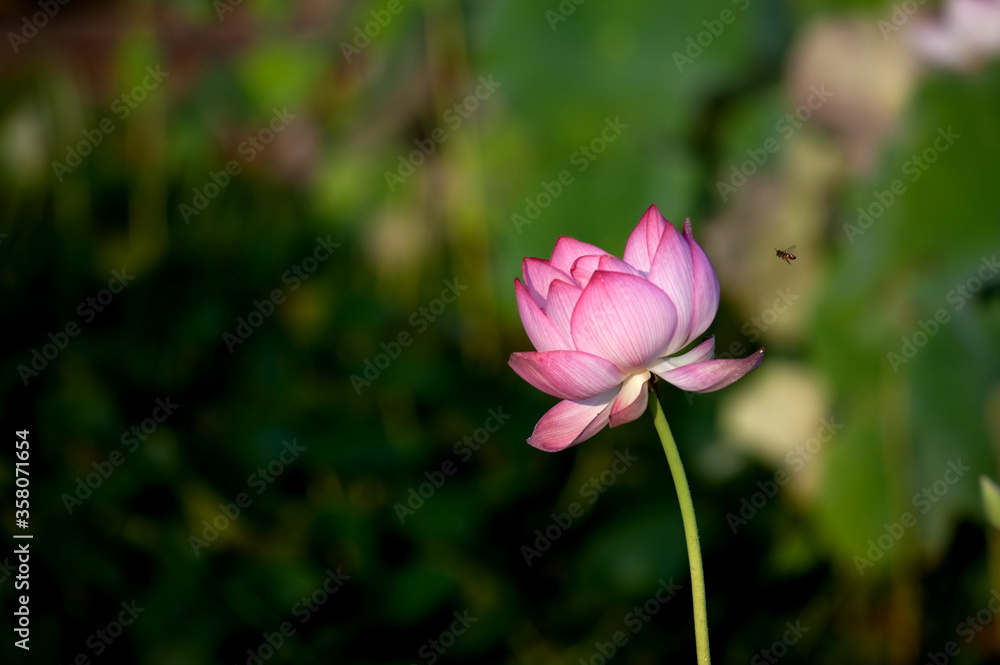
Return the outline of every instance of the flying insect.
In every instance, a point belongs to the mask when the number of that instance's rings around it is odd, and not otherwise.
[[[790,265],[791,261],[797,258],[792,252],[796,247],[796,245],[794,245],[785,250],[776,249],[776,256],[784,261]]]

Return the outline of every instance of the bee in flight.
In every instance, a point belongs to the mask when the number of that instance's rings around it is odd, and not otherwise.
[[[791,251],[795,249],[796,245],[794,245],[785,250],[776,249],[776,256],[781,259],[785,260],[786,263],[790,264],[792,260],[796,260],[796,256]]]

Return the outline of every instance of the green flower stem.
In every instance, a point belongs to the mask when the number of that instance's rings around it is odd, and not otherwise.
[[[710,657],[705,587],[702,559],[693,504],[689,487],[677,447],[657,396],[653,393],[649,400],[649,409],[666,455],[676,489],[682,515],[687,547],[692,586],[692,591],[697,655],[699,665],[710,665]]]

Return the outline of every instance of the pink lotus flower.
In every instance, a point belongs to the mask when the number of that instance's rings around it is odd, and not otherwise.
[[[559,451],[588,439],[609,424],[614,427],[636,420],[648,406],[647,384],[654,375],[686,391],[711,392],[730,385],[762,363],[764,348],[744,359],[714,360],[714,337],[709,337],[683,355],[673,356],[708,329],[718,310],[719,286],[714,268],[691,234],[690,220],[685,222],[682,237],[654,206],[650,206],[628,239],[622,260],[590,244],[560,236],[549,260],[526,258],[523,263],[524,284],[514,279],[519,312],[527,334],[537,352],[513,352],[508,364],[524,379],[542,391],[563,400],[541,417],[527,443],[544,451]]]
[[[935,21],[924,19],[915,21],[910,31],[910,37],[919,55],[932,64],[948,68],[972,69],[980,65],[987,59],[1000,53],[1000,0],[945,0],[941,17]]]

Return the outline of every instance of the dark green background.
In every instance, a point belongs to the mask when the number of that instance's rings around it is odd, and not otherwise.
[[[621,255],[628,234],[651,202],[677,225],[687,216],[721,276],[721,312],[711,327],[720,349],[769,347],[763,367],[729,389],[701,397],[663,386],[663,404],[687,463],[704,549],[713,652],[717,663],[745,663],[781,638],[787,621],[810,628],[782,662],[919,663],[954,639],[960,664],[992,662],[999,654],[997,621],[965,643],[961,623],[984,608],[1000,582],[980,504],[978,475],[997,475],[993,452],[1000,442],[1000,303],[995,276],[957,308],[947,295],[1000,250],[996,171],[1000,68],[991,62],[970,73],[918,69],[898,33],[878,33],[893,7],[855,2],[583,3],[553,27],[546,15],[560,3],[407,1],[359,54],[343,50],[388,3],[244,2],[220,18],[210,2],[69,2],[15,53],[8,37],[37,6],[4,2],[0,70],[0,309],[4,316],[0,493],[5,534],[14,531],[14,431],[31,430],[31,653],[3,644],[4,662],[70,663],[81,652],[95,663],[240,663],[286,620],[296,629],[267,663],[426,663],[419,650],[466,610],[476,621],[437,662],[576,664],[622,629],[628,613],[670,578],[683,589],[612,658],[621,665],[694,662],[694,642],[683,531],[669,471],[647,416],[557,455],[524,444],[538,418],[557,401],[524,384],[505,364],[511,352],[530,348],[517,315],[512,283],[524,256],[548,256],[558,235],[570,235]],[[782,440],[801,445],[820,428],[823,417],[844,425],[735,535],[726,519],[786,465]],[[918,523],[860,576],[854,559],[908,510]],[[243,491],[253,502],[197,556],[189,540]],[[575,501],[585,510],[530,567],[521,551]],[[223,338],[276,288],[287,299],[231,352]],[[906,188],[863,235],[852,237],[843,228],[899,178]],[[87,641],[132,600],[145,611],[99,656]],[[959,459],[971,469],[922,515],[911,499]],[[771,138],[781,145],[736,193],[723,197],[718,185]],[[909,362],[894,366],[888,357],[943,307],[949,318]],[[788,137],[776,125],[822,83],[834,96]],[[77,310],[123,268],[136,278],[89,322]],[[904,166],[950,126],[961,137],[914,181]],[[402,524],[395,506],[447,464],[453,475]],[[81,329],[37,375],[22,381],[22,367],[70,322]],[[297,289],[281,276],[311,255],[320,236],[340,245]],[[403,182],[388,186],[386,175],[439,129],[446,138]],[[593,501],[579,489],[626,451],[639,459]],[[302,624],[295,603],[321,586],[330,569],[350,577]],[[566,169],[573,179],[520,233],[513,219]],[[70,174],[54,169],[105,117],[113,127]],[[179,406],[145,442],[121,442],[167,396]],[[71,511],[65,498],[117,450],[122,463]],[[403,332],[413,339],[366,387],[351,381]],[[296,117],[261,151],[239,147],[284,108]],[[197,216],[182,211],[234,159],[240,169]],[[158,65],[170,74],[122,117],[121,99]],[[485,425],[491,409],[511,416],[478,450],[454,445]],[[599,136],[609,118],[627,125],[594,161],[576,153]],[[268,483],[258,475],[293,440],[306,449]],[[448,279],[467,288],[433,320],[419,312],[440,296]],[[772,309],[776,289],[799,297],[765,329],[750,322]],[[462,119],[452,108],[474,93],[481,77],[500,83]],[[679,68],[674,59],[701,33],[711,37],[701,54]],[[5,615],[14,610],[14,574],[0,572]],[[799,259],[789,267],[773,253],[794,243]],[[726,9],[734,18],[715,36],[707,31]]]

